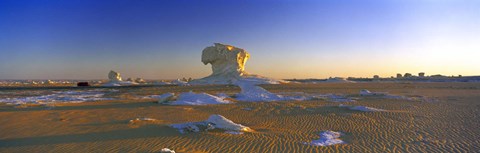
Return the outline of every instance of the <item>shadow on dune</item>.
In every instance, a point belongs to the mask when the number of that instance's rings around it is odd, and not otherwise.
[[[165,137],[178,135],[178,133],[175,129],[165,126],[146,125],[138,128],[129,129],[123,130],[119,130],[104,132],[99,132],[80,134],[61,135],[47,136],[20,138],[6,139],[0,140],[0,148],[39,145],[66,144],[69,143],[97,142],[100,141],[122,140],[129,139],[153,138],[156,137]]]
[[[0,107],[0,112],[11,112],[16,111],[14,112],[23,111],[43,111],[47,110],[51,111],[60,110],[82,110],[99,109],[103,109],[124,108],[139,108],[143,107],[160,106],[165,106],[167,105],[163,105],[157,104],[152,101],[147,101],[149,102],[131,102],[121,103],[115,102],[107,103],[104,105],[99,105],[91,104],[93,105],[88,105],[84,103],[82,105],[62,106],[46,107],[48,106],[33,106],[25,108],[15,108],[10,106],[6,106]]]
[[[97,126],[112,125],[116,125],[125,124],[129,123],[130,120],[121,120],[119,121],[104,122],[100,123],[95,123],[79,124],[74,125],[76,126]]]

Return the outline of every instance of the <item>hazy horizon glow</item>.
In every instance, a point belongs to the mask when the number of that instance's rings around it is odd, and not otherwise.
[[[480,75],[480,1],[472,0],[378,0],[356,1],[352,0],[304,1],[242,1],[238,2],[216,1],[189,1],[149,0],[139,1],[129,0],[107,1],[74,0],[64,1],[58,0],[32,1],[2,0],[0,6],[0,79],[105,79],[110,69],[120,72],[124,78],[131,77],[139,77],[147,79],[172,79],[186,77],[199,78],[211,74],[210,65],[203,65],[200,61],[202,49],[216,42],[230,44],[247,50],[252,55],[246,65],[246,72],[274,78],[322,78],[339,76],[370,77],[377,75],[384,77],[393,76],[397,73],[413,73],[424,72],[428,75],[438,74],[449,75]]]

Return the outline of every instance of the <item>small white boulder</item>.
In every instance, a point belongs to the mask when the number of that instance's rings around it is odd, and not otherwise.
[[[231,102],[222,98],[205,93],[198,93],[190,92],[186,92],[180,94],[175,101],[173,101],[169,104],[174,105],[199,105],[218,104],[226,104],[231,103]]]
[[[343,133],[332,131],[324,131],[320,133],[320,138],[309,143],[305,143],[305,144],[309,144],[315,146],[327,146],[339,144],[343,144],[345,143],[343,140],[339,139],[342,134]]]
[[[161,149],[160,153],[175,153],[175,151],[168,148],[165,148]]]
[[[213,124],[214,127],[230,131],[242,131],[246,132],[253,131],[248,127],[244,126],[240,124],[235,123],[221,115],[215,114],[216,115],[212,115],[205,121],[212,124]]]

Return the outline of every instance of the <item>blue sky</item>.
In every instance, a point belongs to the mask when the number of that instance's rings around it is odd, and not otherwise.
[[[171,79],[185,77],[199,78],[210,74],[210,66],[203,65],[200,61],[202,49],[216,42],[226,43],[246,49],[251,55],[246,68],[248,72],[275,78],[323,78],[331,76],[343,76],[371,77],[376,74],[385,77],[408,72],[413,73],[424,72],[428,74],[463,75],[480,75],[480,1],[442,0],[374,0],[358,1],[354,0],[308,1],[214,1],[128,0],[106,1],[72,0],[40,0],[36,1],[8,0],[0,0],[0,79],[105,79],[109,70],[116,70],[126,77],[140,77],[150,79]]]

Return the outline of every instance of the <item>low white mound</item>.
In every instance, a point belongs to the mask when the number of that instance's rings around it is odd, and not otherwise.
[[[170,82],[170,84],[182,86],[184,86],[188,85],[188,82],[180,80],[181,79],[176,79],[178,80],[174,80]]]
[[[131,123],[133,123],[142,121],[146,121],[153,122],[158,120],[156,119],[150,118],[146,118],[144,117],[142,118],[136,118],[132,120],[128,121]]]
[[[168,148],[165,148],[161,149],[160,153],[175,153],[175,151]]]
[[[244,126],[240,124],[237,124],[221,115],[213,114],[215,115],[211,115],[206,121],[207,122],[213,124],[214,127],[217,128],[232,131],[242,131],[246,132],[253,131],[248,127]]]
[[[0,103],[17,104],[37,104],[58,103],[75,103],[91,101],[112,100],[115,98],[110,98],[102,97],[107,93],[101,90],[88,90],[86,91],[54,91],[53,94],[44,95],[38,96],[20,97],[12,98],[8,98],[0,99]]]
[[[347,108],[351,110],[362,111],[367,112],[371,112],[386,111],[386,110],[374,108],[365,106],[353,106],[343,105],[339,105],[339,107],[343,108]]]
[[[220,115],[214,114],[209,117],[206,121],[194,122],[175,124],[169,125],[172,127],[178,129],[180,133],[191,132],[195,132],[206,131],[216,129],[220,129],[224,130],[228,133],[233,134],[240,134],[240,132],[252,132],[253,130],[248,127],[235,123],[232,121]]]
[[[111,87],[122,86],[126,86],[137,85],[138,83],[127,81],[119,81],[117,82],[108,82],[104,84],[101,85],[104,87]]]
[[[270,101],[279,101],[284,100],[286,99],[282,96],[274,94],[254,84],[247,82],[237,82],[236,85],[237,85],[241,88],[241,92],[236,95],[236,99],[240,101],[254,102],[265,101],[269,102]]]
[[[331,94],[319,95],[300,95],[296,93],[292,95],[291,94],[287,96],[275,94],[268,91],[256,85],[255,82],[237,81],[235,84],[241,88],[241,92],[237,94],[235,99],[239,101],[254,102],[260,102],[283,101],[302,101],[316,99],[324,99],[328,101],[335,102],[355,102],[355,100],[351,99],[351,98],[340,95]]]
[[[159,100],[156,102],[161,103],[165,103],[175,100],[175,94],[173,93],[164,93],[166,94],[158,95],[150,95],[142,97],[140,98],[145,99],[154,99]]]
[[[222,98],[205,93],[200,93],[187,92],[179,94],[175,101],[170,102],[171,105],[199,105],[218,104],[226,104],[231,103],[231,102]]]
[[[345,144],[346,142],[342,141],[344,140],[339,139],[342,134],[343,133],[331,131],[324,131],[319,134],[320,135],[320,139],[314,140],[313,141],[309,143],[304,143],[307,144],[315,146],[327,146],[339,144]]]
[[[366,89],[362,89],[360,92],[360,95],[363,96],[382,96],[387,95],[387,93],[381,92],[372,92]]]

